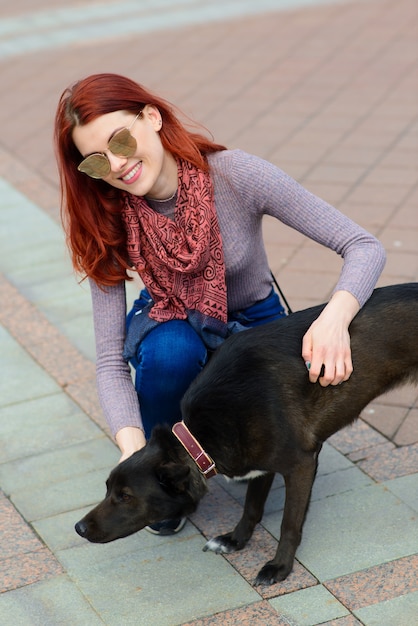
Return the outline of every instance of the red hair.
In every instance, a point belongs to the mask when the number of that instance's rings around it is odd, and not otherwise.
[[[86,124],[100,116],[115,111],[128,111],[135,114],[147,104],[154,105],[160,112],[163,122],[160,134],[163,147],[176,157],[188,161],[204,171],[208,168],[205,155],[225,149],[224,146],[215,143],[201,134],[188,131],[175,114],[176,109],[170,103],[146,90],[142,85],[122,76],[108,73],[89,76],[64,91],[59,101],[55,121],[54,139],[61,186],[61,216],[74,267],[76,271],[92,278],[100,285],[112,285],[127,279],[126,270],[130,265],[126,248],[126,233],[122,220],[123,192],[100,180],[93,180],[77,170],[81,157],[72,139],[74,126]]]

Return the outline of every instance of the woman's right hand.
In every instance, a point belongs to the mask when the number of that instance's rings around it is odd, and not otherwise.
[[[139,428],[130,426],[120,429],[117,433],[115,439],[122,453],[118,463],[120,463],[130,457],[134,453],[142,448],[146,445],[146,441],[144,431]]]

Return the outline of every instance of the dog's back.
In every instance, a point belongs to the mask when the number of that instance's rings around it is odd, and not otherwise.
[[[231,337],[217,350],[208,364],[186,392],[182,405],[183,416],[198,437],[204,437],[208,430],[216,431],[219,444],[230,442],[232,437],[251,438],[255,435],[253,421],[265,435],[272,428],[279,426],[283,437],[296,433],[299,440],[304,438],[307,446],[326,439],[332,434],[355,419],[368,403],[381,394],[409,379],[416,381],[418,377],[418,282],[378,288],[350,325],[351,346],[354,371],[349,380],[341,385],[324,387],[310,383],[301,354],[302,337],[325,305],[321,305],[293,313],[289,317],[239,333]]]
[[[418,383],[418,282],[381,288],[374,291],[373,295],[353,321],[350,327],[351,348],[354,370],[349,380],[336,387],[321,388],[313,384],[310,388],[315,395],[317,408],[322,412],[323,418],[317,435],[323,440],[348,423],[356,418],[368,403],[385,392],[409,381]],[[339,428],[333,426],[335,421]]]

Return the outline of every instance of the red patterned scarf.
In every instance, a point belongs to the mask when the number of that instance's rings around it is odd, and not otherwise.
[[[127,243],[129,256],[154,301],[149,317],[159,322],[187,318],[187,311],[198,311],[206,318],[212,318],[227,323],[227,302],[224,259],[221,236],[214,203],[213,185],[209,174],[184,161],[178,161],[179,188],[174,220],[159,214],[148,205],[144,198],[127,193],[123,218],[127,232]]]

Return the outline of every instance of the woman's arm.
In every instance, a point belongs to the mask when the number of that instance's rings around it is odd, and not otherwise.
[[[94,281],[89,281],[92,295],[93,315],[96,344],[96,360],[97,384],[100,402],[107,422],[114,437],[122,453],[121,461],[145,445],[145,438],[143,430],[138,397],[133,384],[129,366],[122,357],[126,324],[126,302],[125,283],[100,289]]]
[[[386,256],[382,244],[372,235],[329,204],[307,190],[277,167],[256,157],[239,152],[234,157],[234,169],[235,187],[260,214],[269,214],[313,240],[329,248],[341,256],[343,263],[339,278],[328,303],[303,339],[302,358],[309,363],[309,377],[312,382],[319,381],[322,386],[335,385],[348,379],[353,369],[350,346],[349,325],[360,308],[369,298],[383,269]],[[320,376],[323,365],[324,373]]]

